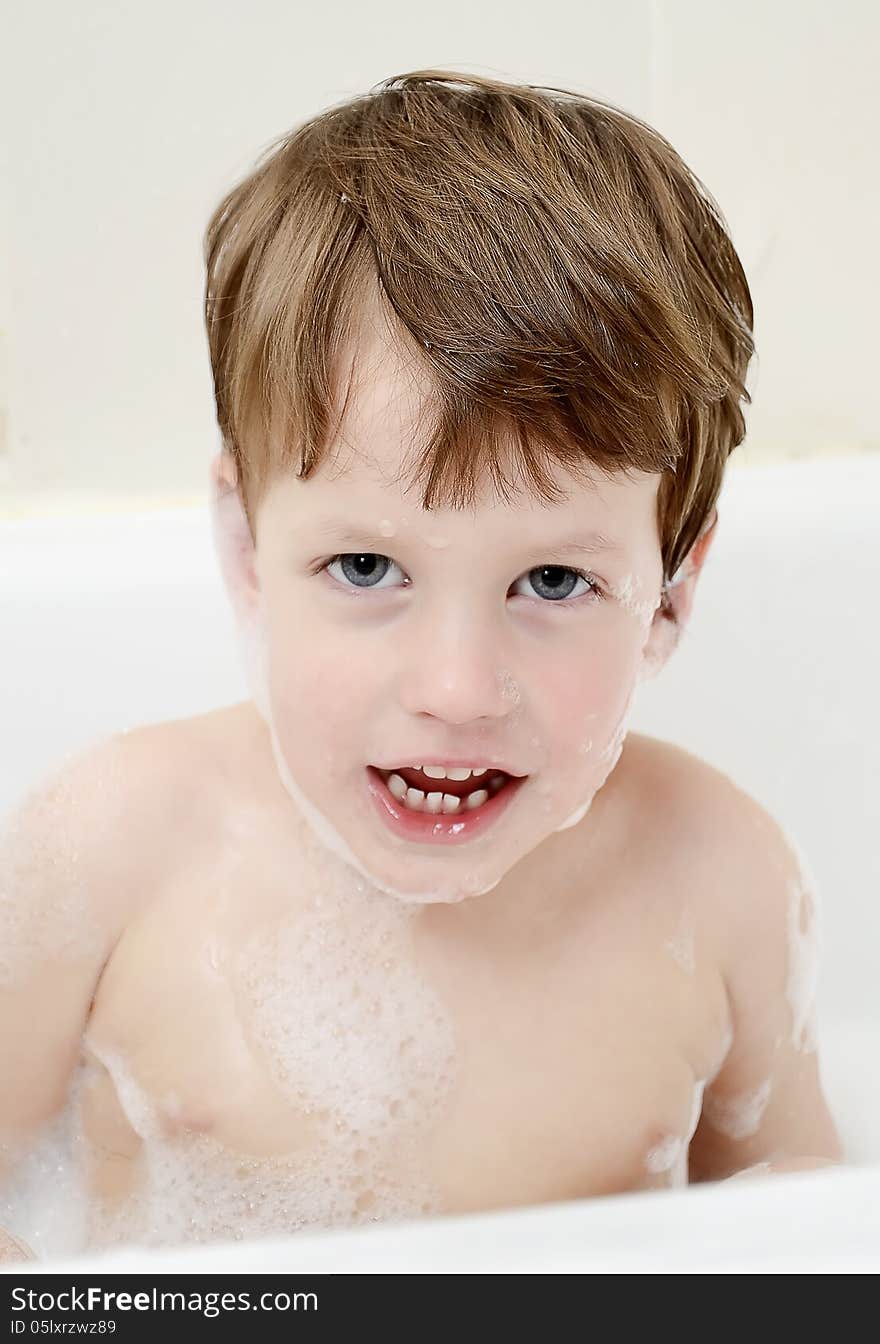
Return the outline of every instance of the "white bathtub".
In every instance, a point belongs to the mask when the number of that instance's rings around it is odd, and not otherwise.
[[[506,1213],[168,1252],[131,1251],[75,1261],[77,1270],[208,1270],[332,1269],[407,1271],[764,1269],[880,1268],[880,846],[880,708],[878,702],[880,555],[880,454],[731,471],[719,502],[719,532],[698,590],[693,624],[667,669],[640,689],[631,727],[677,742],[720,767],[770,809],[806,853],[824,900],[825,946],[820,989],[822,1073],[852,1168]],[[144,722],[183,716],[246,697],[246,690],[212,547],[207,509],[191,508],[66,520],[0,522],[0,609],[3,635],[1,815],[61,757],[98,737]],[[72,1269],[74,1262],[55,1261],[52,1270]]]

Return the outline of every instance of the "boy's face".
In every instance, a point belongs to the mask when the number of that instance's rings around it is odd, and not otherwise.
[[[267,657],[268,697],[277,745],[298,788],[382,888],[450,901],[491,888],[546,837],[579,819],[617,762],[635,684],[662,661],[669,646],[669,623],[654,615],[660,598],[662,570],[655,516],[659,475],[587,486],[556,472],[566,502],[550,505],[524,492],[509,505],[486,491],[472,511],[421,510],[417,492],[402,493],[401,450],[420,405],[418,381],[374,349],[352,403],[344,434],[348,455],[339,450],[306,482],[287,476],[270,485],[256,512],[257,545],[249,581],[262,606]],[[373,768],[441,763],[452,757],[479,766],[497,763],[526,778],[491,825],[469,832],[466,811],[430,818],[446,835],[458,824],[453,844],[401,835],[378,803]],[[597,532],[613,541],[614,549],[577,550]]]

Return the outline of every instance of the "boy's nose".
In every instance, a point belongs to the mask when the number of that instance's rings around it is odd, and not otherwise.
[[[480,634],[464,624],[441,638],[431,637],[420,640],[409,657],[401,660],[400,681],[400,700],[407,712],[414,715],[424,714],[453,723],[463,723],[485,718],[502,718],[509,715],[520,699],[515,677],[499,656],[497,644],[485,630]]]

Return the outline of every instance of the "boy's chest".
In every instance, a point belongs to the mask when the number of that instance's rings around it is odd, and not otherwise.
[[[243,889],[238,878],[203,880],[194,870],[180,875],[122,937],[96,994],[86,1040],[91,1072],[83,1094],[83,1126],[93,1150],[97,1188],[135,1191],[144,1158],[183,1145],[202,1145],[200,1163],[220,1152],[243,1155],[272,1181],[283,1164],[297,1190],[308,1189],[303,1222],[321,1222],[319,1183],[336,1209],[395,1211],[471,1211],[680,1182],[704,1081],[713,1072],[726,1026],[724,992],[710,962],[700,956],[698,929],[681,913],[650,901],[641,920],[607,905],[570,927],[544,919],[520,935],[498,941],[456,928],[428,931],[389,902],[373,906],[311,884],[294,897],[276,887]]]

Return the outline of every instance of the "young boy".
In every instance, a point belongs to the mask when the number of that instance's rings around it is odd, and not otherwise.
[[[9,826],[3,862],[0,980],[0,1137],[8,1191],[0,1222],[45,1255],[38,1174],[62,1151],[79,1247],[265,1235],[316,1226],[524,1205],[725,1178],[748,1169],[790,1171],[840,1160],[840,1145],[821,1090],[815,1045],[815,894],[779,825],[724,775],[675,746],[626,731],[636,685],[662,668],[685,628],[714,534],[725,460],[742,439],[753,312],[747,282],[713,202],[665,140],[633,117],[579,96],[428,70],[399,78],[302,126],[220,204],[208,228],[206,316],[223,450],[212,466],[217,543],[246,658],[252,699],[212,713],[123,733],[78,756],[24,804]]]

